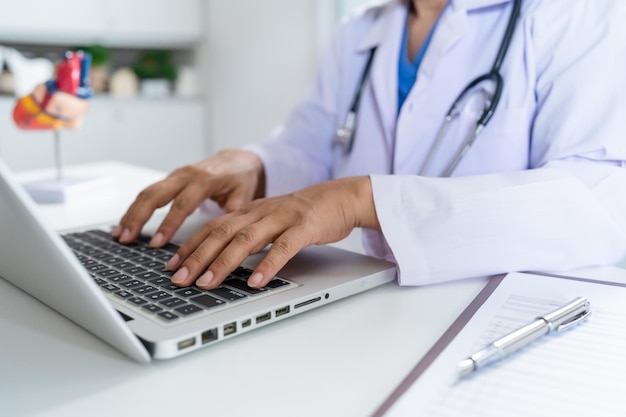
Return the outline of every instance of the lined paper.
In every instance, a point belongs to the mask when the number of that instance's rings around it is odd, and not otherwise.
[[[609,285],[526,274],[509,274],[457,336],[420,377],[389,410],[385,416],[474,417],[501,416],[626,416],[626,287],[617,285]],[[528,323],[538,315],[554,310],[578,296],[585,296],[589,299],[593,313],[586,322],[567,331],[546,336],[514,354],[463,379],[458,379],[456,366],[458,362],[499,337]]]

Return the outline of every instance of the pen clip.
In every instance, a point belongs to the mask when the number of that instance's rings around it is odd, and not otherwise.
[[[571,320],[558,326],[555,331],[559,332],[564,331],[570,328],[575,326],[581,322],[585,320],[591,315],[592,311],[588,309],[576,316]]]

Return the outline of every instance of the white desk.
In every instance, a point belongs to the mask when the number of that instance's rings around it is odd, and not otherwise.
[[[173,360],[141,365],[134,362],[28,295],[0,278],[0,416],[38,416],[81,417],[203,415],[222,416],[365,416],[372,413],[428,350],[484,285],[484,278],[419,288],[403,288],[390,284],[274,324]],[[162,177],[162,173],[116,163],[104,163],[70,169],[67,172],[106,172],[118,178],[119,193],[116,200],[70,207],[56,206],[41,207],[45,218],[57,229],[118,219],[140,188]],[[615,267],[581,271],[580,275],[611,275],[626,279],[626,272]],[[354,240],[348,239],[342,246],[354,246]]]

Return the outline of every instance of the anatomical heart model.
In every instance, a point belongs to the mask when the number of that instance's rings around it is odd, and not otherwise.
[[[28,130],[57,130],[65,128],[77,128],[89,106],[87,99],[91,96],[91,88],[89,87],[90,55],[79,51],[75,52],[67,51],[64,59],[58,66],[56,72],[56,79],[37,85],[32,93],[19,99],[14,109],[13,117],[17,127]]]
[[[13,120],[19,128],[26,130],[49,130],[54,133],[55,151],[56,179],[46,179],[24,184],[25,188],[38,203],[56,203],[65,202],[68,198],[101,188],[105,183],[99,179],[87,178],[67,178],[63,177],[60,137],[60,129],[77,129],[89,107],[89,99],[92,94],[89,77],[91,64],[91,59],[90,55],[81,51],[68,51],[57,67],[55,78],[44,83],[37,85],[31,93],[18,99],[13,112]]]

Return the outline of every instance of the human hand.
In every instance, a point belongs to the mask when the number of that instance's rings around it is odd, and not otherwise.
[[[121,243],[130,243],[138,237],[142,228],[155,211],[171,202],[172,206],[157,230],[150,243],[153,247],[160,247],[169,241],[187,217],[196,210],[203,200],[210,198],[217,202],[227,213],[238,209],[255,198],[262,197],[265,191],[264,169],[260,158],[252,152],[241,150],[225,150],[204,161],[178,169],[163,180],[151,185],[142,191],[137,197],[112,233],[114,238],[118,238]]]
[[[248,280],[248,285],[257,288],[266,285],[293,256],[306,246],[336,242],[347,236],[356,226],[380,230],[374,207],[370,177],[352,177],[325,182],[285,196],[255,200],[238,210],[219,217],[207,223],[184,244],[165,267],[169,270],[178,270],[171,279],[176,285],[185,286],[193,284],[205,289],[215,288],[249,255],[260,251],[270,243],[271,247]]]

